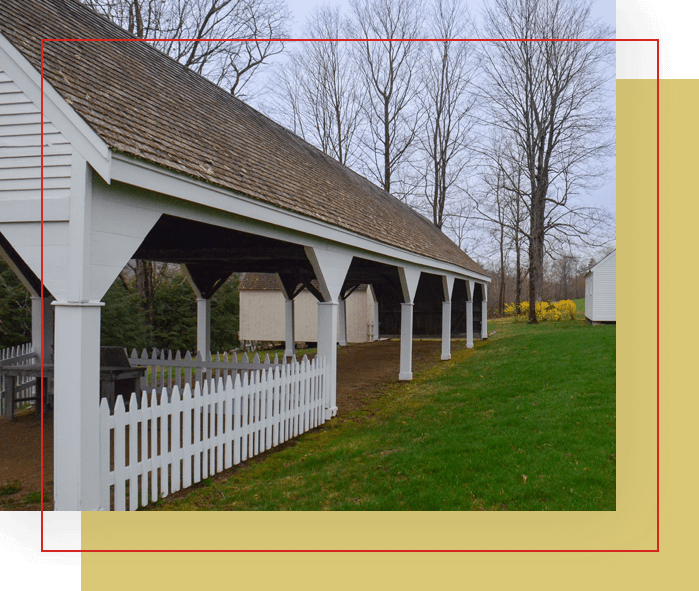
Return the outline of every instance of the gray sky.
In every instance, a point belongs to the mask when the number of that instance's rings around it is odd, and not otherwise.
[[[613,157],[606,163],[610,171],[608,177],[600,188],[593,192],[580,196],[582,201],[587,205],[602,207],[616,216],[616,173],[615,158]],[[324,2],[315,0],[286,0],[294,17],[294,26],[291,33],[293,37],[302,37],[303,28],[306,18],[315,5],[326,4],[335,6],[340,5],[343,11],[349,8],[349,0],[328,0]],[[616,28],[616,2],[608,0],[594,0],[593,11],[595,17]],[[477,19],[482,7],[489,0],[466,0],[471,14]]]
[[[297,37],[301,35],[304,22],[307,16],[314,6],[319,4],[340,5],[343,9],[349,6],[349,0],[340,0],[323,2],[319,2],[315,0],[287,0],[287,3],[295,18],[295,27],[291,34]],[[593,5],[593,9],[595,16],[615,27],[616,19],[616,2],[608,0],[596,0]],[[481,7],[486,0],[466,0],[470,11],[474,16],[480,11]]]

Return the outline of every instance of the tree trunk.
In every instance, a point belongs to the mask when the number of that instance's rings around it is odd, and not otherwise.
[[[516,254],[516,275],[515,298],[515,311],[516,315],[521,315],[522,282],[521,261],[521,247],[520,234],[519,230],[522,224],[521,203],[521,179],[522,173],[520,165],[517,172],[517,191],[515,195],[516,203],[516,216],[514,241]]]
[[[384,156],[384,189],[387,193],[391,193],[391,160],[390,156],[391,144],[391,139],[389,121],[389,98],[384,96],[384,140],[383,144]]]
[[[141,299],[141,304],[144,311],[144,321],[145,327],[148,333],[152,330],[154,318],[155,276],[154,275],[155,263],[148,261],[138,259],[136,262],[136,286]]]
[[[529,254],[529,315],[528,319],[529,323],[534,324],[538,323],[536,316],[536,301],[540,296],[542,287],[543,271],[544,239],[544,218],[545,198],[546,192],[545,187],[538,185],[532,192],[532,205]]]
[[[521,314],[521,298],[522,286],[521,263],[521,247],[518,228],[519,220],[515,230],[515,240],[516,262],[516,276],[515,299],[515,309],[517,315]],[[519,215],[519,204],[518,207],[518,217]]]

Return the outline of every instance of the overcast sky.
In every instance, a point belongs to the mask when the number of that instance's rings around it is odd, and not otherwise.
[[[587,205],[602,207],[615,215],[616,209],[616,190],[615,157],[608,160],[609,175],[603,186],[599,189],[586,195],[581,195],[581,199]],[[316,5],[323,4],[334,6],[340,5],[343,11],[349,9],[349,0],[322,1],[310,0],[286,0],[294,18],[294,24],[291,32],[292,36],[298,38],[303,36],[303,29],[305,21],[310,12]],[[595,0],[593,4],[593,12],[595,17],[616,28],[616,2],[609,0]],[[478,16],[487,0],[466,0],[472,16],[478,21]]]
[[[344,8],[349,6],[349,0],[342,0],[322,2],[318,2],[314,0],[286,0],[294,16],[295,22],[295,27],[291,34],[297,37],[301,36],[303,25],[307,16],[314,6],[321,4],[326,4],[334,6],[338,5]],[[593,5],[595,16],[615,27],[616,19],[616,2],[611,0],[602,1],[596,0]],[[471,13],[475,16],[479,13],[483,4],[486,0],[466,0]]]

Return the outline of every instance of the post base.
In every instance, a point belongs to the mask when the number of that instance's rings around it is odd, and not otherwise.
[[[450,354],[448,355],[443,355],[441,356],[441,360],[446,361],[451,359],[451,355]]]
[[[412,380],[413,376],[413,372],[401,372],[399,375],[399,381],[408,381]]]
[[[336,416],[338,408],[336,406],[334,407],[325,409],[325,420],[329,420]]]

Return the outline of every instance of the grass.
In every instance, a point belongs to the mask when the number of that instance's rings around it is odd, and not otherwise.
[[[576,320],[534,326],[505,319],[490,324],[496,332],[487,343],[476,343],[476,349],[457,352],[451,360],[415,377],[414,381],[388,387],[379,401],[369,408],[332,422],[316,432],[306,434],[282,450],[246,463],[229,473],[212,477],[204,485],[157,504],[156,510],[614,510],[616,505],[615,455],[615,326],[587,326],[580,311]]]
[[[10,496],[16,493],[21,489],[21,485],[19,481],[15,481],[11,482],[7,482],[4,486],[0,486],[0,497]]]
[[[23,510],[39,510],[41,495],[39,491],[22,496],[17,494],[23,489],[22,484],[16,480],[11,482],[7,482],[0,487],[0,510],[6,511]],[[46,493],[44,497],[45,502],[49,500]]]
[[[40,492],[37,491],[21,498],[17,497],[8,497],[0,498],[0,510],[5,511],[40,511]],[[49,495],[45,493],[44,498],[45,505],[50,502]]]

